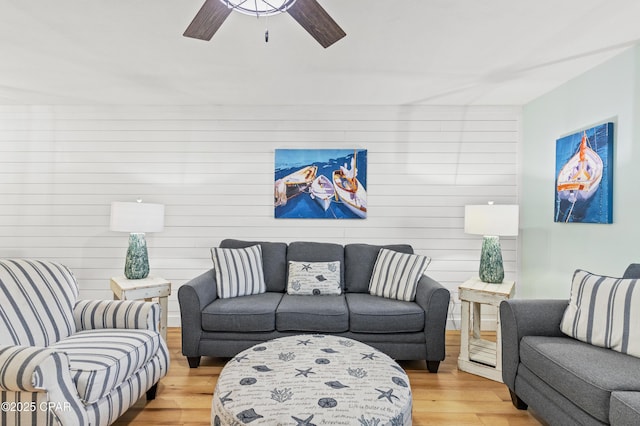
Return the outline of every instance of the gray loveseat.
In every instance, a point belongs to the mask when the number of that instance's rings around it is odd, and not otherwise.
[[[503,381],[509,388],[513,404],[520,409],[532,408],[536,414],[551,425],[569,426],[574,425],[640,425],[640,358],[592,345],[569,337],[561,331],[560,324],[568,304],[567,300],[515,300],[503,301],[500,306],[503,362]],[[622,278],[640,278],[640,264],[631,264]]]
[[[222,299],[217,296],[215,270],[210,270],[182,285],[178,292],[182,325],[182,353],[187,357],[191,368],[197,368],[201,356],[230,357],[258,343],[289,335],[317,333],[345,336],[368,344],[398,360],[426,360],[428,370],[435,373],[445,356],[445,330],[450,294],[442,285],[425,275],[419,280],[414,303],[370,295],[368,291],[370,278],[379,252],[382,247],[405,253],[413,253],[411,245],[378,246],[365,244],[338,244],[311,242],[251,242],[227,239],[221,242],[220,248],[242,248],[257,244],[261,246],[266,293]],[[287,294],[287,266],[289,261],[312,262],[341,262],[342,295],[303,296]]]

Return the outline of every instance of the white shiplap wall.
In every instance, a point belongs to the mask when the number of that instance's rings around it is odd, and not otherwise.
[[[163,276],[175,283],[170,302],[170,325],[179,326],[178,286],[211,267],[209,248],[228,238],[286,241],[307,240],[343,243],[362,242],[377,244],[408,242],[420,253],[431,256],[430,275],[452,290],[477,272],[481,238],[463,234],[463,205],[473,203],[517,203],[521,109],[506,107],[383,107],[371,106],[244,107],[0,106],[0,257],[35,257],[59,260],[72,268],[81,286],[81,298],[110,298],[109,277],[122,273],[128,236],[109,231],[109,210],[111,201],[132,201],[137,198],[166,205],[165,231],[147,236],[152,274]],[[364,220],[277,220],[273,218],[273,165],[275,148],[355,148],[368,149],[368,218]],[[518,246],[514,238],[502,240],[506,277],[515,278]]]

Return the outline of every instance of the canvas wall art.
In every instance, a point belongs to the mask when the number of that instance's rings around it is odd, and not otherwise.
[[[554,220],[558,222],[599,223],[612,223],[613,155],[613,123],[605,123],[586,130],[556,140],[556,175]]]
[[[275,218],[296,218],[363,219],[367,217],[367,150],[361,149],[276,149],[275,153],[274,212]]]

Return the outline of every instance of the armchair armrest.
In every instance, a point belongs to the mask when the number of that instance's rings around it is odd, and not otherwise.
[[[569,300],[513,299],[501,302],[499,311],[502,337],[502,369],[503,381],[510,389],[514,391],[516,373],[519,362],[519,348],[521,339],[525,336],[547,336],[558,337],[565,336],[560,329],[560,323]]]
[[[132,300],[79,300],[74,307],[74,318],[77,330],[85,330],[110,328],[133,329],[145,329],[158,331],[158,326],[160,319],[160,307],[158,303]]]
[[[68,358],[65,353],[42,347],[18,346],[0,346],[0,388],[2,396],[2,402],[16,402],[21,401],[23,408],[34,414],[31,418],[40,419],[49,417],[49,410],[59,420],[60,424],[79,425],[88,424],[87,414],[83,406],[71,377]],[[29,405],[25,404],[26,399],[17,397],[21,393],[35,393],[44,397],[29,398]]]
[[[445,340],[446,324],[450,298],[450,292],[438,282],[424,274],[419,281],[417,286],[416,297],[416,303],[421,306],[425,313],[426,361],[442,361],[445,357]]]
[[[211,269],[204,273],[183,284],[178,291],[178,297],[181,315],[182,335],[182,354],[188,357],[199,357],[199,344],[202,333],[202,328],[201,313],[203,309],[217,298],[216,281],[214,270]]]

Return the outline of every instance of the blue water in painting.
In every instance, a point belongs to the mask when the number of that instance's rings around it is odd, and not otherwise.
[[[278,149],[276,155],[274,182],[306,166],[313,165],[318,167],[317,175],[323,175],[332,180],[333,170],[339,170],[340,166],[346,165],[349,169],[354,155],[354,150],[328,150],[324,149],[312,150],[296,150]],[[317,218],[346,219],[358,217],[340,202],[334,200],[325,212],[318,202],[312,199],[308,193],[303,193],[288,200],[287,205],[275,207],[275,218]],[[357,178],[363,186],[367,189],[367,150],[357,150]]]
[[[613,146],[613,123],[606,123],[586,130],[586,134],[589,141],[589,146],[599,155],[603,162],[603,168],[602,179],[597,190],[590,199],[582,201],[577,201],[571,210],[571,201],[560,199],[555,190],[555,202],[554,221],[560,222],[605,223],[612,223],[612,177],[611,162]],[[556,140],[556,185],[558,175],[561,169],[565,164],[579,149],[583,132],[579,132],[560,139]]]

